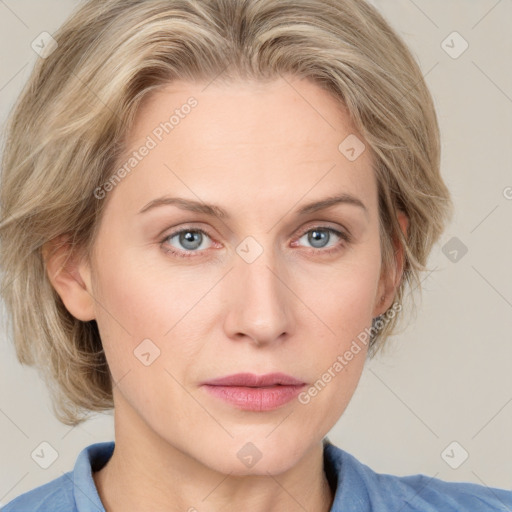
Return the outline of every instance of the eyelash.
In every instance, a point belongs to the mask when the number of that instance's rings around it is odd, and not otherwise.
[[[326,226],[314,226],[304,231],[299,235],[299,239],[309,232],[317,230],[322,231],[327,231],[334,234],[339,237],[343,241],[328,249],[310,249],[314,253],[333,254],[342,249],[345,245],[352,242],[352,238],[348,233]],[[167,235],[161,240],[161,245],[163,248],[164,252],[173,254],[175,256],[182,258],[195,257],[196,253],[200,253],[205,251],[180,251],[173,248],[163,247],[166,241],[179,235],[185,232],[197,232],[212,238],[205,230],[198,228],[193,228],[183,228]]]

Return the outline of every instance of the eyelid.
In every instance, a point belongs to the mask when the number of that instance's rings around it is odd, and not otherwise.
[[[167,234],[160,235],[160,245],[163,247],[168,239],[173,238],[177,236],[183,232],[191,231],[195,232],[199,232],[206,236],[212,240],[212,246],[215,246],[216,243],[213,238],[207,230],[202,228],[190,226],[184,226],[171,231]],[[208,251],[208,249],[204,249],[199,251],[187,251],[174,248],[163,248],[164,252],[172,253],[173,254],[179,256],[187,257],[196,255],[201,255]]]
[[[292,246],[295,247],[299,239],[309,232],[316,229],[329,231],[339,237],[343,242],[335,244],[334,246],[326,248],[305,248],[307,251],[320,254],[329,254],[341,249],[343,245],[350,244],[353,239],[349,231],[344,227],[340,227],[339,225],[333,226],[327,221],[312,221],[305,226],[301,228],[297,235],[294,235],[294,241]],[[174,238],[183,232],[190,231],[199,232],[206,236],[212,240],[212,246],[218,244],[211,235],[207,229],[190,225],[177,228],[166,234],[161,235],[159,244],[164,245],[169,238]],[[163,251],[171,253],[179,257],[200,257],[210,250],[210,248],[201,250],[191,251],[182,250],[174,248],[167,248]]]
[[[303,228],[299,232],[301,236],[310,231],[316,228],[321,229],[331,229],[335,231],[339,232],[346,236],[346,237],[351,239],[351,235],[349,230],[343,226],[338,225],[340,224],[333,225],[328,221],[314,221],[309,223]]]

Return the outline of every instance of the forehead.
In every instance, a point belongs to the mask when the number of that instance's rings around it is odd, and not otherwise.
[[[115,194],[122,193],[126,200],[140,208],[149,201],[166,193],[182,192],[187,197],[217,203],[227,200],[252,198],[272,203],[286,197],[288,202],[307,202],[322,195],[342,192],[366,197],[369,208],[375,207],[376,187],[368,145],[355,160],[347,158],[346,148],[355,142],[357,153],[363,148],[362,138],[356,131],[344,106],[327,92],[309,80],[289,77],[267,82],[201,83],[175,82],[148,96],[138,110],[134,124],[127,135],[125,161],[142,146],[151,147],[126,179],[116,187]]]
[[[289,77],[265,82],[201,83],[175,82],[147,96],[141,105],[135,118],[135,124],[126,139],[132,143],[152,133],[157,138],[173,139],[179,142],[181,132],[193,129],[196,135],[192,140],[187,141],[189,145],[201,146],[208,149],[227,144],[256,146],[261,144],[315,147],[326,135],[330,135],[323,146],[333,142],[336,150],[338,138],[356,132],[345,105],[310,80]],[[175,147],[173,151],[179,151],[181,147]]]

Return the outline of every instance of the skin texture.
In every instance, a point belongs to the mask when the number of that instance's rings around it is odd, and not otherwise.
[[[307,405],[295,400],[271,412],[242,411],[208,394],[200,384],[206,380],[241,372],[260,374],[280,371],[313,385],[375,317],[390,307],[401,276],[402,251],[398,252],[397,271],[381,277],[377,186],[368,149],[351,162],[337,148],[354,130],[347,115],[334,98],[308,80],[290,77],[267,83],[212,84],[177,82],[154,94],[140,108],[128,138],[128,153],[140,147],[153,130],[192,95],[199,104],[108,194],[91,263],[75,255],[63,265],[64,251],[55,251],[47,261],[48,276],[71,314],[84,321],[96,319],[114,382],[116,448],[110,462],[93,476],[106,511],[219,511],[250,510],[254,512],[304,510],[329,511],[333,497],[323,470],[322,440],[344,412],[358,384],[366,356],[365,346]],[[148,201],[166,195],[213,203],[227,210],[231,219],[221,219],[167,205],[139,214]],[[368,211],[347,203],[299,217],[295,213],[304,204],[340,193],[351,193],[364,203]],[[144,339],[150,339],[161,354],[147,367],[133,353]],[[248,235],[258,242],[263,252],[250,264],[236,252]],[[170,236],[182,227],[207,231],[195,250],[179,236]],[[263,455],[250,469],[236,455],[250,441]],[[326,240],[315,242],[307,233],[321,226]],[[329,227],[351,234],[351,243],[325,230]],[[165,251],[166,247],[193,254],[183,259]],[[339,250],[327,255],[326,250],[338,246]],[[407,219],[399,218],[405,232]]]

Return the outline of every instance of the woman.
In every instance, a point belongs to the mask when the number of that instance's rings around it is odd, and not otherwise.
[[[90,0],[82,5],[50,41],[12,115],[3,164],[1,237],[4,299],[10,314],[19,361],[39,367],[52,390],[57,418],[72,426],[84,420],[88,411],[114,410],[115,442],[91,444],[80,453],[73,471],[12,500],[2,511],[208,511],[505,510],[512,508],[512,492],[468,483],[449,483],[419,475],[404,477],[378,474],[329,441],[326,435],[345,410],[357,386],[367,356],[376,353],[396,327],[407,287],[417,286],[430,251],[451,215],[450,195],[439,173],[439,133],[432,100],[413,56],[376,10],[361,0],[145,0]]]

